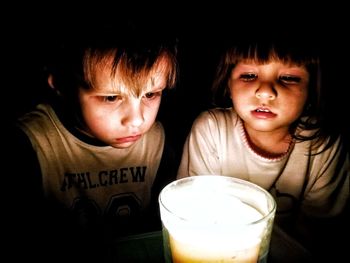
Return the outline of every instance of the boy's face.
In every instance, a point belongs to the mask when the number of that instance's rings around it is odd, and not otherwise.
[[[251,131],[268,132],[280,131],[287,133],[290,125],[301,115],[308,96],[309,74],[305,67],[289,64],[284,64],[278,61],[274,61],[264,64],[258,64],[251,60],[238,63],[232,71],[229,83],[229,87],[233,104],[236,111],[244,121],[247,129]]]
[[[162,68],[166,62],[160,62],[152,72],[140,95],[137,96],[128,91],[131,87],[126,86],[122,83],[116,83],[118,76],[111,78],[109,69],[105,67],[100,67],[95,70],[95,85],[94,89],[87,90],[80,88],[79,93],[79,99],[82,115],[85,125],[85,132],[89,135],[115,148],[128,148],[143,136],[152,126],[156,118],[160,106],[162,91],[166,86],[166,77]],[[120,87],[123,92],[116,92],[116,85]]]

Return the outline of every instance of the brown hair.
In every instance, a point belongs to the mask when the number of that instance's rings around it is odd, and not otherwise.
[[[246,60],[252,60],[261,63],[266,63],[270,61],[280,61],[284,63],[290,63],[305,66],[310,75],[310,81],[308,87],[308,98],[303,111],[298,120],[290,126],[290,130],[295,139],[300,141],[313,140],[313,144],[316,148],[326,142],[324,150],[331,146],[335,140],[337,136],[333,136],[331,129],[325,119],[325,104],[324,87],[321,82],[322,78],[321,73],[321,51],[314,42],[304,42],[292,41],[296,38],[284,38],[280,36],[278,38],[270,37],[254,39],[247,37],[235,42],[227,42],[222,56],[217,67],[216,73],[212,87],[213,95],[213,102],[214,106],[223,107],[229,107],[233,106],[229,94],[228,81],[232,70],[239,61]],[[309,131],[307,134],[303,133],[296,133],[296,129]]]

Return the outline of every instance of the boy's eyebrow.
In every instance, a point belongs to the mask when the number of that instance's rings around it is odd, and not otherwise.
[[[96,92],[95,95],[98,96],[104,96],[119,95],[123,93],[118,92]]]
[[[119,90],[113,89],[112,89],[101,91],[94,91],[95,95],[98,96],[118,95],[132,93],[130,89],[124,88],[123,90],[117,89]],[[164,90],[166,87],[166,85],[162,85],[160,86],[153,86],[149,88],[146,88],[146,87],[142,89],[142,92],[146,93],[153,92],[158,92]]]
[[[158,87],[154,87],[153,85],[153,88],[149,89],[144,89],[144,90],[146,93],[151,92],[156,92],[164,90],[166,87],[167,86]]]

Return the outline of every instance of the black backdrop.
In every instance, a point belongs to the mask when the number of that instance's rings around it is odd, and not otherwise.
[[[234,38],[238,32],[244,31],[264,37],[266,30],[278,33],[284,30],[295,30],[295,36],[304,41],[317,36],[326,53],[327,85],[331,86],[329,94],[329,109],[337,124],[344,134],[349,135],[349,111],[346,93],[350,91],[350,82],[347,77],[350,71],[348,38],[349,28],[349,13],[346,8],[338,5],[321,7],[320,4],[309,7],[296,5],[283,7],[279,11],[260,6],[248,6],[223,5],[207,6],[205,11],[200,9],[204,4],[191,9],[187,6],[173,3],[167,7],[163,6],[156,6],[146,9],[140,8],[136,10],[132,5],[111,7],[106,5],[87,5],[73,8],[68,5],[24,6],[20,4],[9,9],[7,18],[2,20],[3,70],[2,96],[3,118],[13,120],[35,105],[46,93],[46,85],[43,75],[43,67],[47,57],[63,39],[66,40],[76,36],[83,27],[92,29],[107,24],[117,29],[122,25],[121,21],[130,20],[139,23],[150,23],[150,29],[161,34],[165,32],[175,34],[179,41],[180,78],[176,88],[165,97],[159,114],[174,145],[181,151],[181,146],[194,118],[203,110],[211,106],[210,88],[223,39]]]

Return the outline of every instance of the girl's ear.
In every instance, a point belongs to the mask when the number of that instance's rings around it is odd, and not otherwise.
[[[49,74],[47,80],[49,87],[59,96],[61,96],[61,92],[54,86],[54,76],[51,74]]]

